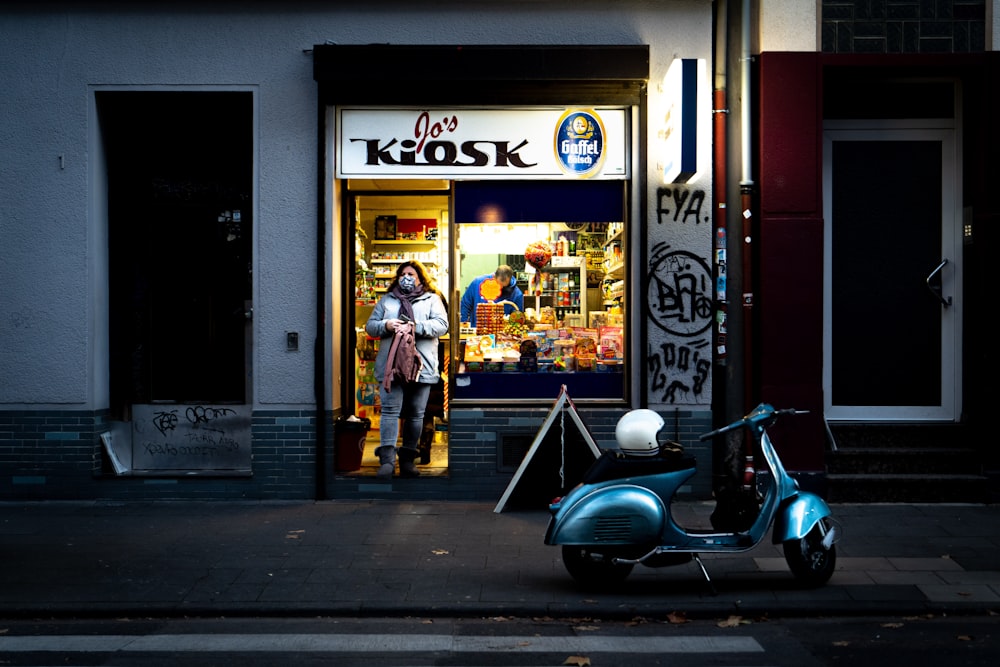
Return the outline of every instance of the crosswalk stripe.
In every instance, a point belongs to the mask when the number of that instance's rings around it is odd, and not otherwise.
[[[377,652],[524,653],[563,652],[586,653],[763,653],[763,648],[754,638],[745,636],[722,638],[703,636],[665,637],[623,637],[595,636],[573,637],[517,636],[458,636],[425,634],[411,635],[325,634],[166,634],[162,635],[92,635],[0,636],[0,652],[263,652],[274,651],[297,652]]]

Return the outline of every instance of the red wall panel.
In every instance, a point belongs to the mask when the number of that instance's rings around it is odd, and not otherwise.
[[[760,173],[759,185],[761,214],[799,213],[817,215],[821,212],[821,181],[818,168],[821,152],[822,97],[817,53],[762,53],[760,57],[759,113]]]
[[[817,53],[765,53],[760,56],[759,117],[759,217],[757,233],[755,332],[755,368],[759,398],[778,407],[792,407],[811,411],[809,415],[783,420],[773,438],[789,470],[818,472],[824,470],[825,430],[823,423],[822,364],[823,336],[823,238],[821,160],[822,98]]]

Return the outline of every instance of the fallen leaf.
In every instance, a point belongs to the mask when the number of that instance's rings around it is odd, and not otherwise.
[[[669,623],[674,624],[681,624],[689,622],[684,612],[672,612],[667,615],[667,619]]]
[[[841,641],[836,641],[831,645],[841,647],[845,647],[850,645],[850,642],[845,640],[839,640]]]
[[[591,665],[589,658],[581,656],[570,656],[561,664],[566,665],[574,665],[578,667],[585,667]]]
[[[973,637],[970,635],[960,635],[956,638],[960,641],[973,641]]]
[[[729,627],[737,627],[740,625],[750,624],[751,622],[748,620],[736,615],[731,615],[726,620],[718,622],[717,626],[722,628]]]
[[[881,627],[890,628],[897,628],[902,627],[905,625],[903,623],[895,622],[887,622],[889,623],[885,623],[881,624]]]
[[[596,631],[600,629],[600,626],[574,626],[573,629],[577,631]]]
[[[449,550],[439,549],[434,549],[433,548],[432,553],[436,555],[445,555],[449,554]]]

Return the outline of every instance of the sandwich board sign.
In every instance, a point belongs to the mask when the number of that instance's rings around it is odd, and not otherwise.
[[[566,386],[562,385],[559,395],[495,508],[494,513],[500,513],[505,509],[545,509],[552,498],[563,495],[579,483],[588,469],[602,455],[601,451],[583,422],[572,400],[568,395]]]

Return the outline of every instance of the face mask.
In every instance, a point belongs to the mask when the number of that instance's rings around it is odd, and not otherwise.
[[[400,276],[399,283],[400,290],[406,293],[412,292],[416,285],[416,280],[414,276],[408,274]]]

